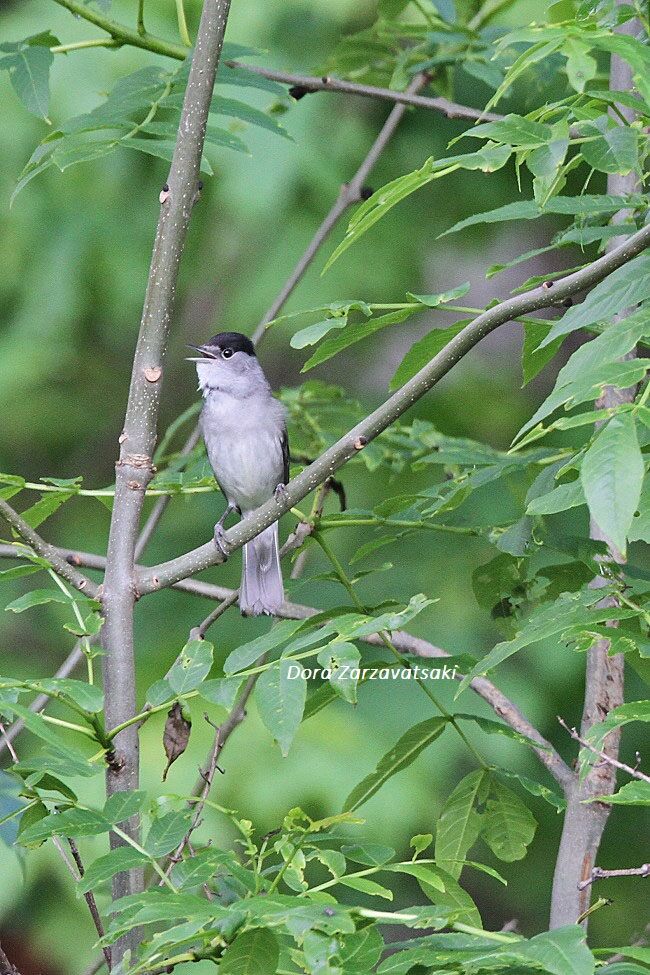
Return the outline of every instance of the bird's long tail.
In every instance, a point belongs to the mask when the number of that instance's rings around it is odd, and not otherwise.
[[[275,615],[284,602],[284,592],[279,558],[278,527],[277,522],[264,530],[251,541],[243,546],[243,558],[242,577],[239,600],[240,609],[243,614],[255,616],[264,614]]]

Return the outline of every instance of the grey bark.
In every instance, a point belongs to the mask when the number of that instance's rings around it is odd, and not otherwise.
[[[598,761],[581,783],[576,773],[567,790],[567,804],[553,882],[550,919],[551,930],[575,922],[589,908],[592,887],[585,883],[592,875],[596,858],[611,809],[611,805],[586,801],[595,796],[612,794],[616,788],[616,766]],[[585,694],[580,736],[585,737],[590,728],[624,700],[624,663],[622,655],[609,656],[610,640],[599,640],[588,650],[585,675]],[[611,59],[609,87],[611,91],[629,91],[632,87],[632,71],[627,63],[614,54]],[[608,177],[607,192],[613,195],[634,193],[638,188],[636,173],[623,176],[613,174]],[[618,389],[610,387],[605,389],[596,406],[603,408],[634,400],[635,389]],[[607,542],[611,562],[621,562],[620,555],[596,524],[592,521],[591,538]],[[615,732],[609,735],[604,746],[605,754],[617,758],[620,734]],[[639,21],[633,20],[622,26],[619,33],[636,34],[640,28]],[[634,113],[623,106],[617,106],[628,122],[633,121]],[[613,222],[621,222],[629,215],[621,210]],[[599,578],[594,581],[594,586],[602,586],[605,581]],[[623,312],[616,320],[623,319],[628,312]]]
[[[135,548],[146,486],[153,475],[152,456],[156,438],[164,353],[173,309],[178,270],[197,189],[207,121],[231,0],[205,0],[188,80],[174,154],[165,191],[161,195],[161,205],[138,340],[134,358],[129,396],[116,470],[116,488],[103,591],[104,626],[101,634],[104,649],[103,668],[107,726],[109,730],[136,714],[133,632]],[[107,795],[137,787],[139,775],[138,730],[132,726],[116,737],[116,753],[106,778]],[[136,891],[143,882],[137,871],[115,877],[112,896],[119,897]],[[126,947],[134,947],[135,938],[126,938],[115,948],[114,961],[118,963]],[[129,823],[129,829],[137,830],[137,823]],[[113,836],[113,846],[120,841]]]

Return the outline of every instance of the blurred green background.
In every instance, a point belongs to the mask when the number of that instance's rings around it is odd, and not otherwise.
[[[86,487],[111,484],[162,183],[168,170],[164,162],[122,149],[105,160],[38,177],[8,206],[17,175],[48,127],[23,111],[5,75],[0,75],[3,142],[0,172],[0,470],[30,477],[84,475]],[[282,120],[293,141],[255,129],[245,134],[252,156],[210,151],[216,175],[208,180],[194,216],[182,267],[165,376],[162,428],[197,398],[193,368],[184,361],[185,346],[224,328],[250,332],[270,304],[339,190],[361,162],[390,106],[333,94],[314,94],[298,102]],[[503,204],[515,196],[514,176],[508,168],[490,176],[467,172],[433,184],[403,203],[324,277],[319,274],[333,244],[327,244],[287,307],[290,311],[344,298],[399,302],[407,290],[429,293],[472,281],[467,304],[484,304],[534,273],[575,263],[571,253],[544,258],[486,283],[484,269],[548,240],[555,227],[550,221],[481,229],[437,242],[437,235],[462,217]],[[289,757],[283,760],[253,711],[229,744],[215,789],[217,800],[253,820],[261,833],[276,827],[287,809],[298,804],[315,817],[336,812],[349,791],[406,728],[429,715],[429,703],[414,684],[378,683],[362,688],[356,709],[338,702],[302,726]],[[361,583],[360,595],[373,602],[423,591],[439,600],[412,624],[413,631],[455,653],[482,654],[499,639],[499,631],[472,594],[471,573],[496,554],[484,541],[431,533],[382,552],[396,566]],[[81,972],[91,957],[94,936],[87,913],[51,848],[30,856],[26,870],[13,850],[0,850],[0,940],[25,975]],[[510,325],[486,342],[413,411],[446,432],[506,446],[553,381],[549,369],[531,386],[521,390],[519,327]],[[263,62],[295,71],[317,71],[342,36],[373,21],[373,0],[234,0],[228,38],[266,50]],[[367,837],[390,843],[406,856],[411,835],[434,831],[436,816],[451,788],[472,766],[472,758],[449,732],[364,807]],[[492,929],[516,918],[527,936],[544,929],[561,818],[540,800],[526,796],[541,824],[526,862],[499,866],[509,887],[468,869],[463,880]],[[553,646],[522,656],[500,669],[499,684],[567,755],[572,754],[554,717],[580,719],[583,657]],[[384,397],[392,373],[412,341],[446,317],[431,313],[390,329],[312,374],[340,385],[370,408]],[[166,670],[209,605],[193,597],[167,591],[138,605],[137,650],[140,694]],[[95,50],[58,58],[53,68],[51,118],[55,122],[94,106],[115,79],[157,57],[126,48],[116,52]],[[44,606],[21,616],[0,614],[1,672],[52,674],[71,647],[58,609]],[[437,155],[463,127],[435,113],[409,113],[371,178],[375,187]],[[145,559],[152,562],[172,556],[208,538],[221,502],[216,495],[173,500]],[[0,3],[0,37],[10,41],[49,28],[65,42],[97,34],[46,0]],[[94,499],[74,499],[43,527],[53,543],[104,553],[110,513]],[[615,903],[593,920],[596,943],[621,944],[638,930],[634,882],[618,881],[606,893]],[[304,355],[288,348],[289,333],[280,328],[268,334],[259,354],[275,388],[298,385]],[[350,504],[361,507],[406,487],[358,466],[343,473]],[[197,709],[191,748],[171,770],[167,786],[182,793],[191,788],[210,735]],[[268,626],[268,621],[243,621],[232,611],[212,631],[218,659]],[[603,866],[626,864],[633,811],[613,811],[600,859]],[[154,719],[142,731],[144,785],[162,791],[162,721]],[[492,760],[547,780],[533,757],[518,745],[492,738],[482,745]],[[308,579],[288,588],[289,598],[326,608],[344,601],[337,585]],[[147,3],[148,27],[175,38],[174,0]],[[332,537],[344,561],[368,536],[361,531]],[[228,586],[238,582],[239,558],[204,575]],[[459,79],[457,100],[476,101],[488,93]],[[115,18],[134,21],[135,0],[113,0]],[[222,824],[206,815],[203,832],[228,843]],[[80,783],[85,799],[100,801],[101,780]],[[537,4],[519,4],[511,18],[526,23]],[[400,903],[421,897],[416,887],[403,887]],[[19,584],[2,590],[4,604],[24,590]],[[269,96],[246,93],[246,99],[265,108]],[[454,688],[438,685],[439,697],[450,703]],[[104,850],[90,841],[81,850],[90,857]],[[310,548],[308,575],[322,567]],[[195,27],[199,1],[186,3]],[[19,752],[35,746],[26,734],[18,743]],[[481,706],[466,696],[462,710]],[[476,858],[493,862],[485,847]]]

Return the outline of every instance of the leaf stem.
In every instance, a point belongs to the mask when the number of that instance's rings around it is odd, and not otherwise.
[[[185,60],[187,53],[187,48],[170,42],[146,32],[142,34],[138,29],[132,29],[114,20],[91,8],[79,0],[54,0],[58,5],[63,7],[76,16],[94,25],[110,34],[113,39],[122,43],[171,57],[177,60]]]
[[[153,856],[146,851],[141,845],[124,831],[114,824],[111,830],[127,844],[147,858],[155,871],[168,888],[174,893],[177,893],[177,889],[170,879],[159,865]]]
[[[146,30],[144,22],[144,0],[138,0],[137,28],[138,33],[142,36],[146,36]]]
[[[188,30],[184,6],[184,0],[176,0],[176,5],[178,25],[179,34],[183,44],[190,48],[192,43]]]
[[[111,39],[95,38],[53,46],[49,49],[52,54],[66,54],[73,51],[99,47],[108,48],[117,48],[121,47],[123,42],[115,39]]]

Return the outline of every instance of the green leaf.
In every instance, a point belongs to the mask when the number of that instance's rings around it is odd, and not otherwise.
[[[23,564],[4,570],[0,570],[0,583],[32,574],[43,570],[46,566],[30,564]]]
[[[51,813],[25,830],[21,837],[21,845],[29,845],[42,842],[54,835],[63,836],[99,835],[110,830],[111,824],[103,815],[96,811],[77,808],[72,808],[59,813]]]
[[[519,941],[511,945],[500,947],[489,955],[489,960],[493,965],[501,967],[521,963],[540,968],[551,975],[593,975],[595,964],[594,958],[586,944],[586,932],[576,925],[564,927],[535,936],[528,941]]]
[[[467,319],[446,328],[437,328],[428,333],[412,345],[393,376],[389,387],[391,391],[398,389],[406,383],[434,358],[454,337],[460,333],[467,324]]]
[[[595,338],[583,344],[571,357],[568,362],[560,371],[553,391],[521,429],[514,440],[519,440],[525,433],[560,407],[568,408],[598,397],[603,386],[609,384],[625,385],[619,381],[627,378],[626,370],[632,375],[638,360],[623,362],[614,361],[626,355],[646,333],[650,326],[650,317],[646,308],[643,307],[612,327],[607,328]],[[645,365],[641,366],[641,376],[645,374]]]
[[[521,201],[507,204],[493,210],[476,214],[460,221],[438,236],[442,237],[472,226],[515,220],[525,220],[536,219],[547,214],[578,215],[586,216],[600,214],[612,214],[628,207],[644,206],[642,197],[636,195],[631,197],[608,195],[591,195],[586,194],[576,197],[553,197],[543,206],[534,200]]]
[[[623,619],[637,614],[633,609],[607,608],[596,606],[603,594],[588,589],[577,593],[562,593],[558,599],[551,603],[544,603],[533,612],[514,639],[497,644],[487,655],[480,660],[464,678],[456,695],[457,698],[475,677],[485,675],[500,663],[517,652],[549,638],[559,638],[566,639],[569,635],[592,628],[594,624],[615,618]]]
[[[29,112],[48,121],[49,87],[49,74],[54,58],[49,49],[49,44],[56,45],[59,41],[47,32],[42,34],[35,35],[19,42],[6,42],[0,45],[0,52],[8,52],[6,56],[0,59],[0,70],[8,70],[12,85],[16,93]],[[48,41],[47,45],[42,42],[45,37]]]
[[[213,654],[213,645],[205,640],[199,639],[188,641],[166,676],[166,679],[174,692],[179,695],[184,694],[196,689],[208,675],[212,666]]]
[[[280,747],[282,754],[286,757],[301,721],[305,705],[307,687],[301,665],[286,658],[282,658],[261,674],[255,688],[255,699],[262,721]]]
[[[583,126],[580,133],[588,139],[581,146],[582,154],[586,162],[596,170],[609,174],[615,173],[626,175],[637,168],[639,155],[638,144],[638,134],[635,130],[625,125],[612,123],[607,116],[603,116],[593,123]]]
[[[5,607],[6,611],[10,611],[16,613],[21,613],[35,606],[44,605],[52,602],[70,604],[70,599],[64,593],[59,590],[49,590],[37,589],[27,593],[13,601]]]
[[[610,323],[617,313],[632,307],[650,297],[650,254],[642,253],[617,269],[590,291],[584,302],[569,309],[550,331],[540,344],[541,349],[559,337],[600,322]]]
[[[366,843],[362,844],[348,845],[341,846],[341,851],[348,860],[368,866],[382,866],[392,860],[395,855],[395,850],[390,847],[379,844]]]
[[[376,965],[379,960],[384,949],[384,941],[376,925],[360,929],[344,938],[342,946],[338,952],[340,962],[346,975],[365,975],[374,970]]]
[[[499,142],[522,148],[531,148],[547,144],[551,139],[553,132],[552,127],[515,114],[508,114],[498,121],[490,122],[472,126],[466,129],[459,138],[468,137],[486,139],[492,139]]]
[[[515,780],[532,795],[542,798],[555,808],[556,812],[562,811],[566,806],[566,801],[562,795],[531,778],[520,773],[506,769],[500,768],[494,770],[499,776]]]
[[[349,325],[342,331],[326,340],[307,361],[301,370],[303,373],[328,360],[338,353],[362,340],[391,325],[403,322],[415,314],[416,310],[407,307],[381,315],[355,325]]]
[[[214,96],[212,101],[211,112],[218,116],[233,117],[247,123],[264,129],[284,138],[291,139],[284,128],[273,117],[258,109],[241,101],[220,96]]]
[[[634,781],[624,784],[615,794],[605,796],[595,797],[588,801],[597,801],[625,805],[650,806],[650,783],[643,781]]]
[[[518,796],[498,781],[492,781],[491,794],[486,805],[481,833],[482,837],[491,849],[500,859],[509,862],[521,859],[526,855],[528,845],[532,842],[537,826],[535,818]]]
[[[523,385],[527,385],[548,364],[558,351],[562,343],[562,337],[540,348],[542,342],[552,327],[552,323],[527,322],[523,324],[524,336],[522,355]]]
[[[42,688],[44,693],[62,694],[74,701],[84,710],[92,714],[99,713],[104,707],[104,697],[102,689],[94,685],[91,685],[84,681],[67,678],[52,678],[50,679],[42,679],[38,683]]]
[[[286,620],[275,623],[267,633],[256,639],[235,649],[226,659],[223,666],[226,675],[234,674],[256,663],[260,657],[289,641],[293,635],[305,625],[303,621]]]
[[[650,701],[632,701],[612,709],[604,720],[592,726],[587,733],[587,738],[595,748],[602,749],[606,736],[611,732],[631,722],[650,722]],[[581,751],[581,761],[585,757]]]
[[[116,825],[125,821],[139,813],[146,807],[149,801],[148,794],[141,790],[130,790],[123,792],[117,793],[109,797],[104,806],[102,815],[112,823]]]
[[[329,673],[328,680],[337,695],[349,703],[355,704],[357,700],[357,687],[358,679],[350,675],[351,670],[358,667],[361,654],[353,643],[336,641],[331,643],[317,655],[318,663]]]
[[[347,326],[347,315],[342,316],[333,316],[313,324],[295,333],[290,340],[290,344],[292,348],[299,349],[316,344],[327,334],[334,329],[340,330]]]
[[[565,43],[563,53],[567,56],[566,71],[571,88],[580,93],[584,91],[585,84],[593,79],[597,72],[597,61],[588,53],[589,47],[576,39],[572,38]]]
[[[387,184],[375,193],[359,207],[350,221],[345,237],[327,261],[324,271],[328,270],[338,258],[344,252],[395,206],[408,196],[434,179],[440,178],[458,169],[479,170],[486,172],[493,172],[503,167],[510,157],[511,151],[509,146],[497,146],[489,143],[477,152],[457,155],[436,160],[431,156],[421,168],[398,178]]]
[[[518,732],[510,726],[498,721],[478,715],[459,713],[454,714],[454,720],[470,721],[474,723],[483,731],[488,734],[496,734],[501,735],[526,746],[537,748],[543,747],[530,738]]]
[[[579,479],[572,482],[555,487],[552,491],[533,499],[528,505],[526,510],[528,515],[546,515],[558,513],[586,503],[585,495]]]
[[[479,769],[469,774],[458,783],[446,801],[438,819],[436,827],[435,858],[439,866],[446,870],[457,879],[461,874],[463,863],[469,850],[477,839],[481,828],[481,818],[475,808],[487,777],[485,770]]]
[[[345,811],[354,811],[371,798],[390,778],[410,765],[424,749],[441,735],[447,723],[445,718],[432,718],[418,724],[409,729],[379,762],[374,772],[367,776],[355,787],[347,798],[343,807]]]
[[[20,717],[28,729],[46,743],[46,748],[40,749],[27,760],[22,763],[23,767],[32,770],[46,771],[58,775],[91,777],[101,772],[99,763],[90,763],[83,752],[63,742],[58,733],[53,730],[51,725],[45,722],[42,716],[13,701],[5,704],[0,697],[0,713],[9,713]]]
[[[146,850],[152,857],[157,858],[166,854],[177,848],[183,839],[189,826],[190,814],[186,811],[175,811],[163,815],[153,822],[144,845]]]
[[[41,500],[37,502],[25,511],[21,512],[21,517],[33,528],[37,528],[48,518],[53,514],[67,501],[74,495],[74,492],[66,492],[58,493],[48,492],[42,495]]]
[[[470,283],[466,282],[459,286],[446,292],[424,295],[407,292],[407,299],[418,302],[429,308],[436,308],[443,304],[451,302],[467,294],[470,289]]]
[[[273,932],[267,928],[258,928],[239,933],[225,951],[219,963],[219,975],[275,975],[279,962],[279,947],[278,942]]]
[[[378,896],[389,901],[393,901],[393,894],[391,890],[367,878],[347,876],[338,877],[338,883],[345,886],[371,896]]]
[[[112,850],[107,854],[98,858],[87,867],[84,875],[78,883],[77,888],[81,894],[93,890],[99,885],[109,880],[117,873],[141,866],[150,862],[146,855],[130,846],[121,846]]]
[[[635,418],[630,414],[620,414],[612,417],[597,435],[583,459],[581,467],[580,478],[591,516],[604,534],[621,553],[625,555],[627,536],[640,500],[644,471],[644,464],[637,436]]]
[[[221,705],[229,711],[233,708],[240,688],[242,684],[242,679],[235,677],[231,678],[219,678],[205,681],[200,685],[199,690],[200,696],[204,699],[212,703]]]

